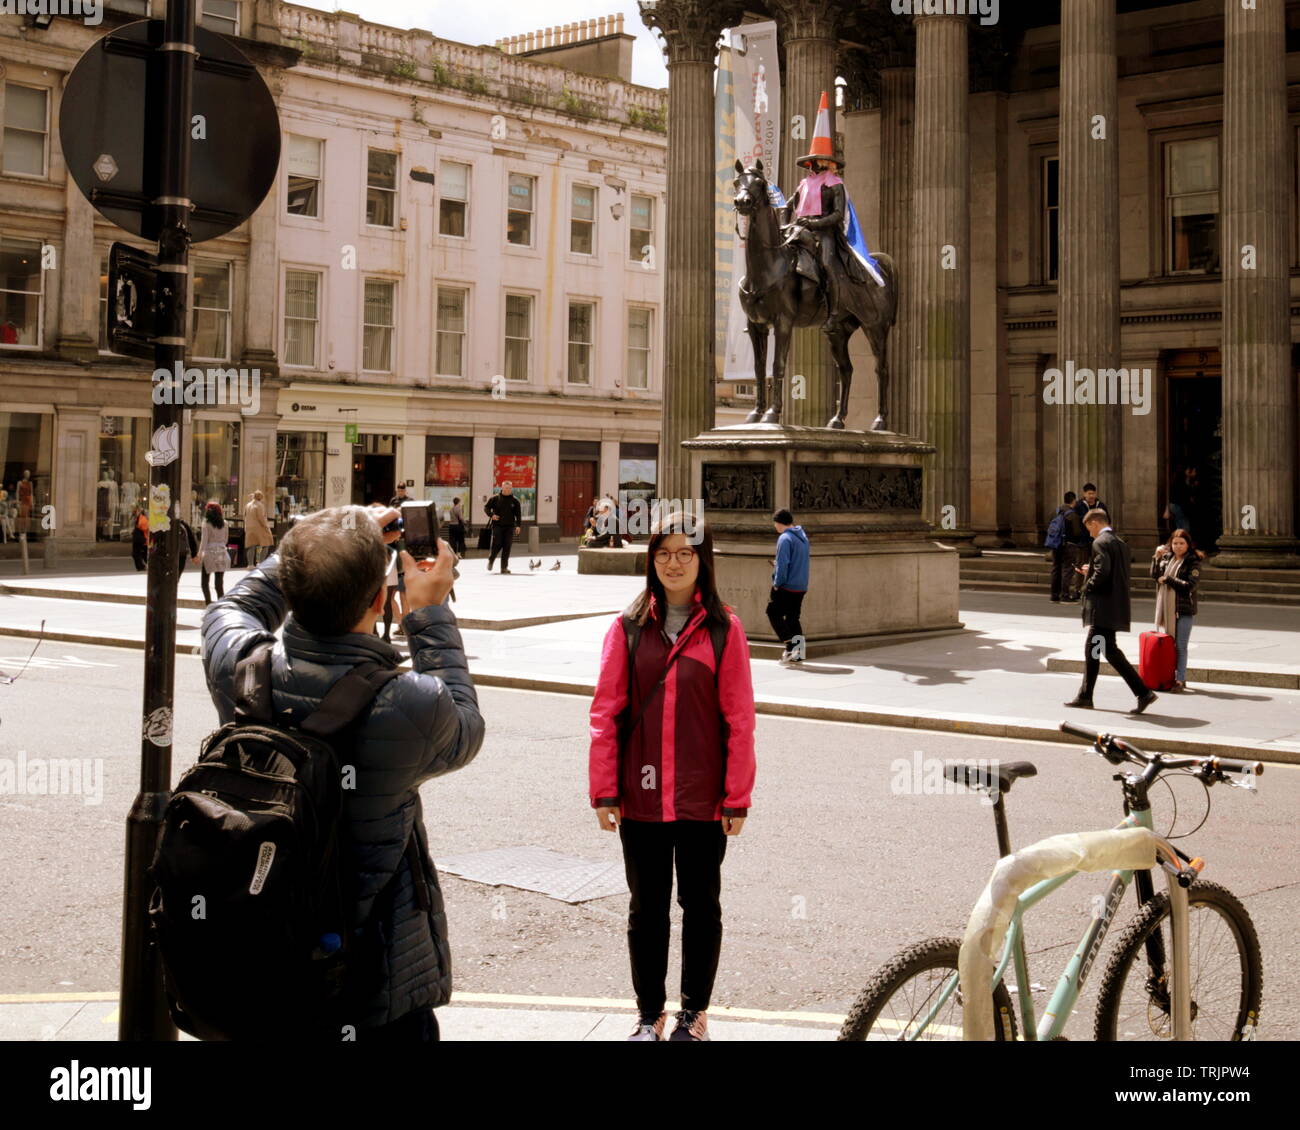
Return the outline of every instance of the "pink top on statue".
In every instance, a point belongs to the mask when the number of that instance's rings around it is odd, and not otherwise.
[[[801,181],[796,191],[795,218],[822,216],[822,204],[821,189],[825,186],[831,186],[844,183],[837,174],[829,170],[810,174]]]

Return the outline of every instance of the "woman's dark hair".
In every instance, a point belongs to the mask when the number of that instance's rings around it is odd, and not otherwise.
[[[224,527],[225,522],[221,504],[215,500],[211,500],[205,505],[204,516],[204,520],[214,527],[220,529]]]
[[[453,504],[458,504],[460,503],[460,499],[458,496],[453,498]]]
[[[1171,534],[1168,543],[1171,554],[1173,551],[1172,541],[1176,538],[1181,537],[1187,542],[1188,548],[1186,556],[1196,559],[1200,559],[1204,557],[1204,553],[1198,549],[1189,532],[1184,528],[1177,528]]]
[[[666,594],[658,575],[654,561],[655,554],[666,539],[674,534],[684,534],[695,551],[699,567],[696,585],[708,620],[724,625],[730,625],[729,611],[717,593],[712,537],[711,530],[702,518],[676,511],[661,517],[652,528],[646,552],[646,586],[629,607],[628,614],[640,625],[644,625],[649,617],[652,596],[662,618],[667,601]]]

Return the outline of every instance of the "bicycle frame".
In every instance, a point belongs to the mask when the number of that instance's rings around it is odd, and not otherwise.
[[[1022,1035],[1025,1040],[1051,1041],[1062,1034],[1091,970],[1125,892],[1137,876],[1139,901],[1144,904],[1154,895],[1150,872],[1114,871],[1099,914],[1094,916],[1059,980],[1040,1021],[1035,1013],[1024,945],[1023,914],[1080,873],[1074,870],[1034,885],[1020,896],[1008,927],[1001,957],[992,977],[993,987],[1001,983],[1009,966],[1014,962]],[[1177,882],[1170,881],[1172,968],[1175,1040],[1190,1040],[1190,1009],[1187,893]],[[954,972],[910,1039],[918,1039],[957,989],[959,976]],[[1140,827],[1153,830],[1150,808],[1131,813],[1116,829]],[[1156,952],[1148,951],[1153,958],[1162,959],[1157,940]]]

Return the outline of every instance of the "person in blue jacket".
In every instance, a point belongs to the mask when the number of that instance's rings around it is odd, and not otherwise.
[[[805,657],[805,643],[800,617],[802,603],[808,587],[810,554],[808,537],[802,528],[796,524],[789,509],[780,509],[773,516],[774,527],[779,536],[770,599],[766,610],[769,621],[784,647],[780,662],[783,667],[802,663]]]

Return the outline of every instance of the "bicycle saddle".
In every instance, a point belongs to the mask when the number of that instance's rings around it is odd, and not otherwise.
[[[945,778],[971,788],[989,789],[993,787],[989,767],[959,763],[950,763],[945,765],[943,771]],[[1036,765],[1025,761],[998,764],[996,770],[997,790],[1003,794],[1009,791],[1015,779],[1037,775]]]

